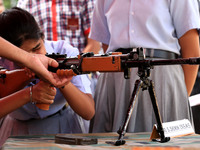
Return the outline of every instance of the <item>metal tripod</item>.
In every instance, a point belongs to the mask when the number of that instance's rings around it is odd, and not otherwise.
[[[152,68],[145,66],[139,66],[138,69],[138,75],[140,78],[140,79],[135,81],[135,85],[130,102],[128,111],[126,116],[125,121],[122,128],[120,127],[117,133],[119,134],[118,140],[115,143],[116,146],[125,144],[125,140],[123,140],[124,135],[125,135],[128,124],[134,107],[136,100],[137,97],[141,88],[143,89],[141,90],[146,90],[148,89],[150,96],[156,119],[157,123],[157,131],[160,136],[160,142],[166,142],[170,140],[170,138],[169,137],[165,137],[160,114],[158,107],[156,96],[154,88],[154,84],[153,81],[148,78],[150,75],[150,69]]]

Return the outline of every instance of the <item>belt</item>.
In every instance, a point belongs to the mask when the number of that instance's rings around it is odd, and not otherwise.
[[[168,51],[164,50],[157,49],[143,48],[144,53],[146,58],[157,58],[172,59],[176,59],[180,56],[179,55],[173,52]],[[116,52],[122,52],[124,54],[130,53],[132,51],[137,49],[135,48],[120,48],[115,51]]]
[[[66,105],[64,105],[59,111],[55,112],[55,113],[43,118],[44,119],[52,117],[57,115],[58,114],[63,114],[63,113],[68,106]],[[22,120],[15,118],[15,119],[19,121],[26,122],[36,120],[40,120],[40,118],[31,118],[27,120]]]
[[[69,106],[65,105],[64,104],[63,108],[62,108],[58,111],[57,112],[46,117],[47,118],[53,117],[54,116],[58,114],[62,114],[64,110]]]

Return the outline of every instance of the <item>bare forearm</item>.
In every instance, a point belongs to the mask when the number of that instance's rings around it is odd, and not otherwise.
[[[108,48],[108,45],[103,43],[102,46],[104,52],[105,54]]]
[[[10,95],[0,99],[0,117],[2,117],[7,114],[11,112],[24,105],[32,100],[32,102],[36,102],[38,104],[52,104],[56,94],[56,89],[49,86],[51,84],[41,81],[32,87],[26,88],[14,93]]]
[[[60,78],[58,75],[51,73],[47,70],[48,66],[57,67],[58,65],[58,63],[53,59],[49,58],[44,55],[40,54],[32,54],[25,51],[13,45],[7,41],[0,37],[0,46],[1,44],[0,51],[0,57],[4,57],[12,61],[13,61],[17,62],[30,69],[35,73],[43,80],[49,82],[53,85],[57,87],[60,87],[66,84],[67,81],[68,83],[67,79],[63,78]]]
[[[6,71],[5,72],[6,78],[2,79],[0,79],[0,98],[4,97],[17,91],[21,89],[27,85],[32,77],[27,75],[25,70],[23,69],[16,69],[18,70]]]
[[[89,120],[93,117],[95,112],[94,105],[94,101],[91,94],[86,94],[82,92],[70,82],[62,89],[62,88],[60,89],[63,94],[63,95],[69,104],[72,109],[78,114],[84,118],[84,119]]]
[[[94,54],[98,54],[101,48],[101,46],[99,42],[89,38],[87,40],[87,44],[83,51],[84,53],[89,52],[93,52]]]
[[[28,58],[30,54],[24,51],[23,51],[17,47],[13,45],[7,41],[5,40],[1,37],[0,38],[0,46],[1,44],[0,55],[2,57],[4,57],[11,60],[19,63],[23,63],[24,64],[27,60],[28,62],[27,56]]]
[[[186,86],[187,88],[188,95],[189,97],[191,93],[195,83],[198,70],[198,67],[200,66],[194,65],[196,66],[192,66],[184,65],[183,68],[185,79]]]
[[[181,50],[182,56],[183,58],[196,57],[200,57],[199,42],[199,37],[197,31],[195,29],[187,32],[184,36],[179,39],[179,42],[181,46]],[[188,93],[188,95],[189,97],[191,93],[195,82],[198,70],[199,65],[183,65],[184,77],[185,75],[185,81]]]
[[[21,90],[13,94],[0,99],[0,118],[1,118],[6,115],[20,107],[29,102],[30,100],[29,88],[27,88],[22,90]]]

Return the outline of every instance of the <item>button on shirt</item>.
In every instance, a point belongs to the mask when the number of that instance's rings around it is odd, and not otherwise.
[[[28,120],[33,118],[40,119],[47,117],[57,112],[61,109],[62,109],[65,104],[66,104],[66,100],[63,96],[59,89],[57,89],[57,93],[55,99],[54,98],[54,103],[50,105],[50,109],[46,111],[47,110],[42,110],[37,107],[36,106],[36,105],[29,103],[21,107],[10,114],[13,118],[15,118],[19,120]],[[54,53],[67,54],[67,57],[74,57],[78,55],[79,54],[78,50],[70,45],[65,41],[58,41],[52,42],[54,41],[45,41],[45,47],[47,51],[48,54]],[[90,94],[92,93],[90,87],[90,82],[87,76],[85,75],[77,75],[79,76],[74,76],[71,81],[78,89],[85,93],[89,93]],[[7,66],[8,67],[8,61],[0,60],[5,62],[3,64]],[[13,68],[6,68],[11,70],[15,68]],[[12,62],[9,63],[12,64]],[[9,65],[12,66],[14,65]]]
[[[107,52],[113,51],[119,48],[141,47],[145,48],[160,49],[171,51],[180,54],[180,47],[177,39],[184,35],[188,30],[193,29],[200,28],[199,15],[197,1],[195,0],[131,0],[127,1],[121,0],[97,0],[93,14],[93,19],[91,29],[90,38],[91,38],[109,45]],[[195,15],[194,10],[196,13]]]

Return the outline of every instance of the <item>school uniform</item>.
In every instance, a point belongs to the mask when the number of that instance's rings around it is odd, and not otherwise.
[[[1,141],[5,140],[8,136],[13,135],[25,135],[46,134],[69,133],[88,133],[89,123],[90,122],[83,119],[72,110],[70,106],[66,104],[67,101],[62,94],[58,88],[57,93],[54,100],[54,104],[51,104],[49,110],[42,110],[38,108],[35,104],[29,103],[23,106],[11,113],[4,119],[1,127],[0,132]],[[65,41],[45,41],[45,47],[48,54],[57,53],[63,54],[67,54],[67,57],[74,57],[79,54],[78,50],[70,45]],[[89,78],[85,75],[81,75],[72,77],[71,83],[75,85],[82,92],[91,94],[90,83]],[[11,70],[16,68],[11,68],[13,67],[13,63],[1,58],[1,63]],[[35,83],[30,83],[33,84]]]

